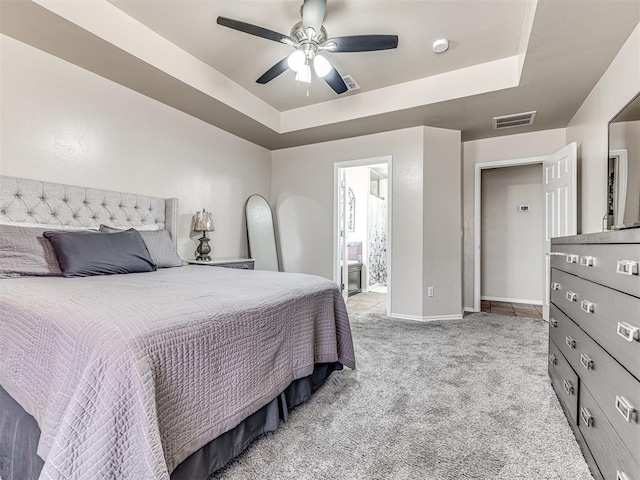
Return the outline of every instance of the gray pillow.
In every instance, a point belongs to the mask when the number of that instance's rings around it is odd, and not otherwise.
[[[139,232],[154,262],[158,268],[165,268],[178,267],[188,265],[177,254],[169,233],[167,230],[157,230],[155,231],[141,231]],[[123,230],[104,225],[100,225],[100,232],[109,233],[121,232]]]
[[[63,275],[67,277],[78,277],[155,271],[156,268],[138,231],[131,229],[126,231],[108,235],[91,231],[72,232],[66,231],[47,231],[42,235],[51,242]]]
[[[5,278],[23,276],[58,276],[62,274],[52,247],[49,241],[43,237],[44,228],[28,227],[2,224],[0,228],[0,278]]]

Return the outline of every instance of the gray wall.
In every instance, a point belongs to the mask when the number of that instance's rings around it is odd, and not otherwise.
[[[565,129],[554,129],[544,131],[511,135],[467,142],[463,142],[463,203],[464,225],[464,253],[463,262],[464,290],[464,306],[469,309],[473,309],[474,279],[474,220],[475,164],[551,155],[566,145]]]
[[[193,258],[196,242],[189,236],[198,237],[190,231],[192,215],[203,207],[213,212],[216,230],[210,234],[214,257],[247,255],[247,247],[243,213],[244,203],[250,194],[257,193],[270,197],[271,152],[113,82],[3,35],[0,44],[1,77],[0,174],[164,197],[177,197],[180,201],[178,251],[185,258]]]
[[[481,261],[481,296],[514,301],[524,300],[528,303],[542,303],[543,295],[544,247],[543,243],[544,229],[544,197],[542,179],[542,166],[539,164],[522,166],[490,169],[482,170],[481,199],[482,212],[481,233],[482,256]],[[517,204],[530,204],[530,213],[518,213]]]
[[[393,315],[419,319],[424,317],[461,315],[461,281],[460,140],[460,132],[428,127],[416,127],[407,129],[274,151],[272,166],[272,197],[277,219],[284,271],[311,273],[333,278],[333,258],[334,168],[337,162],[370,158],[388,155],[392,156],[392,200],[393,220],[389,229],[392,240],[391,310]],[[435,287],[436,297],[426,300],[425,280]]]
[[[581,221],[578,229],[582,234],[602,231],[602,219],[607,210],[608,123],[640,90],[640,23],[634,30],[568,125],[566,131],[567,143],[577,142],[579,147],[580,185],[581,195],[579,200]]]

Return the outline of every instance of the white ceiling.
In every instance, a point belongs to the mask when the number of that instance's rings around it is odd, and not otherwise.
[[[358,92],[348,92],[343,95],[352,95],[510,56],[517,54],[524,20],[526,2],[510,0],[471,0],[441,1],[397,0],[329,0],[324,25],[330,37],[365,34],[395,34],[400,37],[397,50],[375,52],[326,54],[341,75],[352,75],[361,88]],[[293,72],[289,71],[265,85],[256,84],[255,80],[273,65],[292,52],[292,47],[226,28],[216,24],[216,17],[222,16],[257,25],[288,35],[293,25],[300,20],[301,0],[277,0],[245,1],[229,0],[207,1],[171,1],[109,0],[114,5],[167,39],[219,71],[281,111],[334,99],[336,95],[321,79],[315,79],[307,92],[306,85],[295,82]],[[439,55],[432,52],[432,42],[444,36],[450,40],[450,51]]]
[[[640,19],[640,0],[329,0],[324,24],[330,36],[383,33],[399,35],[399,48],[392,51],[330,54],[341,75],[352,74],[362,89],[338,96],[323,82],[316,78],[307,93],[288,71],[264,86],[254,83],[256,78],[291,51],[291,47],[216,25],[218,14],[287,34],[299,17],[300,0],[90,0],[25,0],[0,2],[0,32],[34,46],[269,149],[275,149],[421,125],[461,130],[466,140],[566,126]],[[535,125],[496,132],[492,128],[492,116],[538,110]],[[451,41],[450,51],[438,56],[431,51],[432,41],[443,36]]]

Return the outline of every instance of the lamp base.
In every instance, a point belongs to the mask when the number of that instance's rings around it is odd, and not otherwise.
[[[199,244],[196,250],[196,261],[211,261],[209,254],[211,252],[211,248],[209,244],[210,239],[206,236],[206,232],[203,232],[203,236],[199,240]]]

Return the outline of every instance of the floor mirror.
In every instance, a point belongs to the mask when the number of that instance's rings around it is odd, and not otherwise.
[[[249,197],[246,203],[245,208],[249,254],[255,261],[255,269],[277,271],[279,270],[273,220],[271,208],[265,198],[260,195],[256,194]]]

